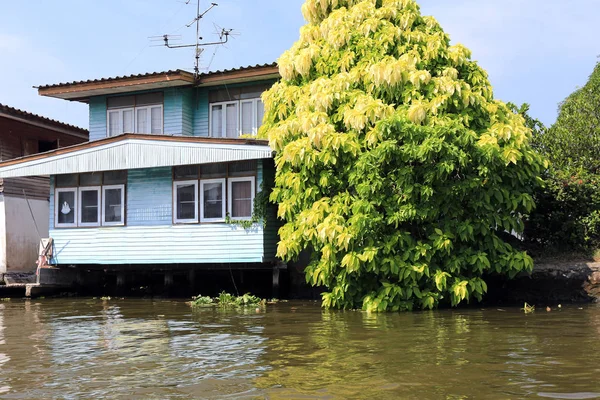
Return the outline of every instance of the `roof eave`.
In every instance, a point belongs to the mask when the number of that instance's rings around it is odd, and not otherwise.
[[[122,78],[114,78],[96,81],[76,83],[70,83],[38,87],[38,95],[63,99],[72,101],[87,102],[89,98],[94,96],[125,93],[136,91],[150,90],[171,87],[189,86],[194,84],[195,80],[194,75],[185,71],[172,72]]]

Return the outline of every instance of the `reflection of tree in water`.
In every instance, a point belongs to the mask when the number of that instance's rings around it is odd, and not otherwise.
[[[594,370],[582,369],[581,361],[600,350],[593,331],[580,311],[577,316],[558,312],[526,315],[513,308],[508,312],[493,310],[440,311],[404,314],[371,315],[360,312],[323,312],[317,317],[296,316],[294,326],[276,326],[269,321],[265,334],[269,338],[266,361],[274,368],[255,381],[273,399],[306,396],[337,398],[474,398],[483,393],[489,398],[513,398],[541,392],[577,393],[594,391]],[[588,338],[585,346],[574,337]],[[594,321],[597,328],[600,321]]]

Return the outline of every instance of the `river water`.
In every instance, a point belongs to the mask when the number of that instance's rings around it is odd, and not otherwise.
[[[396,314],[372,315],[361,312],[325,312],[316,303],[304,302],[270,305],[266,309],[226,310],[211,307],[193,310],[183,301],[149,300],[40,299],[0,302],[0,399],[102,399],[106,398],[147,399],[345,399],[517,399],[521,398],[588,399],[600,397],[600,306],[567,306],[552,311],[540,310],[527,315],[517,308],[450,310]]]

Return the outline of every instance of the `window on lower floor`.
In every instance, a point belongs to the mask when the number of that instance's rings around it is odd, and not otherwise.
[[[85,227],[116,226],[125,224],[125,185],[127,178],[127,171],[111,171],[80,174],[60,175],[55,178],[56,189],[55,194],[55,227]]]
[[[194,180],[192,181],[178,181],[173,183],[174,199],[174,222],[179,223],[191,223],[198,222],[197,210],[198,210],[197,196],[198,188],[198,182]]]
[[[55,219],[57,227],[72,227],[77,226],[76,214],[76,210],[77,188],[62,188],[56,189],[55,200]]]
[[[103,205],[102,218],[102,224],[106,226],[117,225],[124,225],[124,216],[125,190],[124,185],[110,185],[102,187],[102,201]]]
[[[228,178],[228,191],[229,195],[228,200],[228,208],[231,219],[251,219],[253,211],[253,201],[255,196],[254,177],[240,177],[236,178]]]
[[[201,200],[200,207],[201,222],[221,222],[225,220],[225,178],[221,178],[219,179],[209,179],[200,181]]]
[[[254,209],[254,200],[256,193],[256,182],[257,164],[256,160],[234,162],[179,166],[173,168],[173,197],[174,223],[203,223],[224,222],[228,216],[235,220],[251,220]]]
[[[84,227],[100,226],[100,187],[79,187],[79,216],[78,225]]]

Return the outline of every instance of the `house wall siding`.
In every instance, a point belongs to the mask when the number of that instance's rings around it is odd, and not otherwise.
[[[172,182],[171,167],[136,170],[131,170],[128,175],[126,201],[126,216],[127,226],[121,227],[77,228],[54,228],[54,184],[51,178],[50,213],[50,235],[54,240],[54,264],[163,264],[186,263],[259,263],[273,259],[265,254],[264,233],[263,225],[257,224],[249,229],[220,223],[206,224],[172,225]],[[262,181],[262,163],[258,162],[257,189]]]
[[[196,93],[195,103],[193,106],[193,136],[209,136],[209,114],[208,89],[198,89]]]
[[[89,137],[90,141],[102,139],[107,136],[107,115],[106,96],[96,96],[89,99]]]

